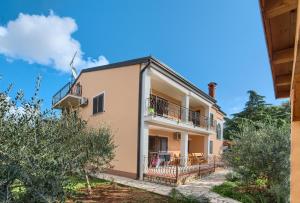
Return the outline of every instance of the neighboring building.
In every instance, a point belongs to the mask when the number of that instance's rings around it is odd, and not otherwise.
[[[153,156],[162,156],[169,160],[172,155],[188,160],[189,154],[193,153],[202,156],[207,160],[211,155],[218,155],[222,153],[224,114],[216,103],[215,96],[216,83],[209,83],[209,96],[168,67],[152,57],[145,57],[83,70],[73,84],[69,83],[53,96],[53,107],[59,109],[75,109],[84,120],[92,127],[99,127],[103,122],[110,126],[114,133],[114,141],[117,146],[115,158],[111,164],[115,167],[108,172],[134,178],[142,178]],[[180,165],[187,165],[188,161],[182,161]]]
[[[298,12],[299,4],[298,0],[260,0],[261,11],[262,15],[267,44],[271,67],[276,98],[288,98],[289,96],[292,109],[291,140],[291,202],[300,202],[300,60],[299,42],[300,22],[300,12]]]

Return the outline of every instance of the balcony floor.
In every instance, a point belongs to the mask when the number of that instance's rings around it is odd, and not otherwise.
[[[66,96],[59,101],[57,103],[53,104],[53,108],[59,109],[70,106],[75,107],[80,105],[80,102],[82,98],[81,96],[71,95],[73,94],[67,94]]]
[[[192,123],[186,123],[176,120],[174,120],[160,116],[150,115],[146,115],[144,119],[148,123],[164,127],[169,128],[175,129],[181,131],[186,131],[195,133],[206,134],[211,134],[215,133],[215,132],[209,129],[193,125]]]

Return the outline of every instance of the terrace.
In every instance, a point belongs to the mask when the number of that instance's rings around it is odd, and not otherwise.
[[[162,159],[158,159],[159,161],[152,158],[149,161],[147,157],[145,157],[145,161],[148,163],[145,170],[144,176],[144,180],[161,183],[169,185],[178,185],[183,184],[187,182],[191,179],[193,179],[215,172],[216,167],[223,167],[224,165],[219,158],[215,156],[208,158],[204,158],[203,154],[190,153],[188,159],[181,157],[166,157]]]

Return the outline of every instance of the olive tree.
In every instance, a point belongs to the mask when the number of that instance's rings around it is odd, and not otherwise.
[[[237,136],[231,149],[224,153],[223,158],[233,169],[240,177],[242,182],[246,185],[256,185],[262,183],[265,187],[266,191],[272,195],[279,202],[287,202],[289,195],[290,154],[290,124],[282,124],[278,125],[271,122],[258,122],[254,123],[249,121],[243,123],[240,133]]]
[[[88,177],[88,173],[87,166],[90,165],[97,169],[101,169],[108,166],[110,162],[114,157],[114,151],[115,147],[112,137],[112,132],[106,126],[101,126],[97,129],[91,129],[74,113],[65,114],[58,116],[51,110],[41,111],[41,104],[42,100],[38,99],[39,81],[38,79],[35,93],[29,101],[23,98],[23,92],[18,92],[14,98],[9,97],[11,87],[6,91],[0,91],[0,202],[15,202],[19,201],[28,202],[50,202],[65,201],[67,193],[63,187],[68,183],[68,177],[74,173]],[[15,192],[18,190],[22,192]]]

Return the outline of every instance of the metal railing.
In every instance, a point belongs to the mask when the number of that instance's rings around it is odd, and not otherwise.
[[[216,127],[216,122],[215,120],[211,123],[208,117],[206,116],[201,115],[200,112],[194,111],[176,104],[164,99],[159,97],[155,95],[151,95],[151,97],[146,100],[146,115],[149,115],[162,117],[179,122],[189,124],[194,126],[195,127],[199,127],[207,129],[215,129]],[[188,119],[184,119],[187,115]]]
[[[82,86],[79,84],[75,84],[74,87],[72,82],[69,82],[63,86],[52,98],[52,105],[56,104],[58,102],[66,96],[66,95],[71,94],[77,96],[81,96],[82,94]],[[72,87],[73,85],[73,89]]]
[[[195,157],[170,157],[166,159],[156,159],[145,157],[144,158],[145,167],[144,172],[144,178],[151,181],[155,181],[159,179],[159,182],[166,183],[171,183],[178,184],[184,179],[190,176],[201,176],[205,174],[214,172],[217,166],[216,162],[216,158],[214,155],[209,162],[205,158],[196,160]]]

